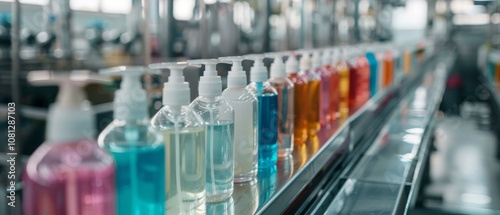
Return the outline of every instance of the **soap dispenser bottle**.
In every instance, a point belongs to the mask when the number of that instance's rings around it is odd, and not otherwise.
[[[307,117],[308,113],[307,106],[306,104],[308,100],[308,83],[307,76],[299,73],[299,64],[294,54],[295,53],[290,53],[286,62],[286,73],[288,74],[288,78],[291,80],[294,85],[294,135],[294,144],[302,144],[306,142],[308,137],[308,121]]]
[[[165,212],[167,214],[204,214],[206,210],[205,198],[205,126],[200,116],[196,113],[188,106],[190,101],[190,91],[188,83],[184,81],[183,70],[186,65],[185,63],[159,63],[148,65],[152,69],[170,69],[170,74],[169,81],[164,83],[163,94],[163,107],[151,118],[151,125],[163,135],[165,143],[164,145],[165,149]]]
[[[257,140],[258,118],[258,101],[255,95],[250,91],[245,88],[247,84],[247,76],[241,65],[244,58],[242,57],[235,56],[233,57],[222,57],[218,59],[224,62],[232,63],[231,71],[228,72],[227,81],[227,87],[222,93],[222,97],[233,107],[235,116],[234,121],[234,181],[237,183],[244,182],[248,182],[255,179],[258,169],[258,144]]]
[[[308,119],[308,131],[311,136],[315,135],[319,131],[321,127],[320,122],[320,96],[321,78],[312,68],[312,64],[309,51],[301,51],[302,55],[300,62],[300,74],[306,76],[308,80],[308,99],[307,103]]]
[[[330,98],[329,112],[330,118],[330,123],[336,122],[339,117],[340,93],[340,77],[339,72],[336,66],[339,56],[338,58],[339,53],[337,48],[329,49],[324,51],[323,60],[324,68],[329,70],[331,75],[330,78],[330,84],[329,88]]]
[[[322,127],[328,126],[328,122],[330,122],[332,117],[329,111],[330,109],[330,86],[331,74],[329,69],[325,67],[322,60],[321,53],[319,50],[313,52],[312,62],[312,66],[313,70],[317,73],[321,80],[320,85],[320,109],[319,107],[320,123]],[[326,55],[326,52],[323,53]]]
[[[259,121],[258,132],[259,154],[258,152],[259,160],[259,168],[274,165],[276,164],[278,157],[278,98],[276,89],[268,82],[268,76],[267,69],[263,63],[263,55],[247,55],[246,58],[254,60],[254,64],[250,72],[250,79],[251,83],[246,88],[256,95],[258,99],[259,109]]]
[[[129,215],[144,214],[160,214],[164,213],[165,191],[165,180],[164,176],[165,164],[165,152],[163,137],[158,131],[150,126],[146,93],[141,86],[141,75],[146,72],[146,68],[140,67],[122,66],[118,67],[100,70],[100,75],[111,76],[122,75],[120,89],[115,92],[114,107],[114,119],[101,133],[98,138],[98,142],[99,146],[112,154],[116,163],[117,214]]]
[[[285,157],[291,154],[293,150],[293,139],[294,132],[293,128],[294,106],[294,85],[292,81],[287,77],[286,72],[285,65],[283,61],[283,53],[270,53],[266,55],[274,59],[274,61],[271,65],[270,70],[270,76],[269,83],[276,89],[278,97],[278,157]]]
[[[94,140],[95,124],[94,113],[81,88],[88,83],[104,83],[103,79],[95,78],[87,71],[74,71],[70,73],[58,74],[45,71],[35,71],[28,74],[28,81],[37,86],[60,85],[60,90],[55,103],[50,106],[47,121],[46,141],[32,154],[27,163],[23,178],[23,208],[24,214],[37,215],[47,214],[56,215],[81,215],[85,214],[100,215],[115,214],[115,165],[113,157],[100,148]]]
[[[376,58],[375,51],[373,46],[367,47],[366,58],[367,59],[370,67],[370,98],[374,96],[377,92],[378,86],[378,81],[379,73],[378,75],[379,69],[379,63]]]
[[[199,95],[190,105],[196,113],[200,115],[206,127],[206,189],[207,203],[220,202],[229,199],[233,193],[234,171],[234,110],[222,96],[222,84],[221,77],[217,76],[216,65],[221,61],[214,59],[207,59],[203,60],[191,60],[187,62],[190,64],[205,64],[204,76],[200,77],[199,88]]]

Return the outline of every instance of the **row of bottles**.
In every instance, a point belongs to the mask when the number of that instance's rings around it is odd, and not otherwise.
[[[380,90],[391,86],[401,64],[395,49],[384,45],[373,45],[366,48],[346,47],[255,55],[227,57],[216,59],[190,60],[185,63],[159,63],[149,65],[149,69],[142,67],[119,67],[101,70],[101,76],[122,75],[121,88],[115,92],[114,109],[114,120],[99,136],[97,142],[92,140],[94,130],[92,111],[81,89],[86,83],[104,80],[89,73],[82,74],[58,75],[51,73],[32,72],[28,78],[31,83],[40,85],[57,84],[61,86],[56,103],[51,106],[48,119],[47,141],[30,158],[23,176],[24,186],[24,208],[25,214],[176,214],[202,214],[206,212],[205,204],[225,201],[231,197],[234,184],[254,181],[260,169],[275,167],[279,157],[285,157],[293,152],[294,144],[304,144],[319,131],[335,122],[341,117],[347,118],[362,106]],[[141,74],[159,71],[164,69],[170,70],[170,76],[163,89],[163,106],[150,120],[146,93],[141,84]],[[184,80],[183,69],[189,65],[204,65],[205,69],[199,83],[199,96],[191,102],[189,84]],[[222,81],[215,68],[218,63],[231,63],[232,67],[228,74],[227,88],[222,92]],[[249,85],[242,64],[242,60],[253,60]],[[263,58],[273,58],[269,76]],[[296,53],[302,55],[298,61]]]

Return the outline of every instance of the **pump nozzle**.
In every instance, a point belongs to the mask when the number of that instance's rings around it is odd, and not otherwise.
[[[247,59],[253,60],[254,64],[250,71],[250,81],[253,82],[263,82],[267,80],[268,78],[267,69],[264,65],[263,61],[264,57],[263,55],[255,54],[251,55],[249,55],[243,56]]]
[[[269,53],[265,54],[266,57],[273,58],[274,60],[270,68],[270,76],[274,78],[275,77],[286,77],[286,72],[285,65],[283,61],[283,56],[286,54],[282,52],[275,52],[273,53]]]
[[[312,59],[312,68],[315,69],[316,69],[322,66],[322,62],[321,53],[319,50],[315,50],[314,52],[313,50],[313,55],[311,61]]]
[[[220,61],[216,59],[203,59],[199,60],[189,60],[186,62],[192,65],[195,64],[203,64],[205,65],[205,69],[204,74],[200,79],[199,86],[199,95],[204,96],[217,96],[222,94],[222,81],[220,76],[217,76],[216,65],[221,62]]]
[[[187,66],[187,62],[181,62],[177,63],[173,62],[170,63],[166,62],[161,63],[151,64],[150,63],[149,68],[154,69],[170,69],[170,76],[167,83],[166,81],[164,84],[162,101],[164,105],[179,106],[189,105],[190,101],[190,91],[189,84],[185,80],[183,74],[183,69]]]
[[[290,52],[289,56],[286,62],[286,72],[290,74],[291,73],[295,73],[299,71],[299,64],[297,60],[294,52]]]
[[[300,59],[300,65],[299,63],[300,70],[307,70],[311,69],[311,64],[310,51],[306,50],[302,50],[298,52],[303,55],[302,56]]]
[[[131,120],[149,118],[147,106],[147,95],[141,84],[141,75],[147,72],[149,72],[147,68],[140,66],[120,66],[111,68],[98,70],[100,74],[106,76],[122,76],[121,84],[119,89],[115,91],[114,108],[114,119]]]
[[[329,65],[333,63],[332,60],[332,49],[328,48],[326,49],[324,49],[323,52],[322,61],[322,65]]]
[[[219,60],[226,63],[232,63],[231,71],[229,71],[228,76],[228,88],[234,88],[239,87],[244,88],[247,84],[247,79],[245,71],[243,71],[242,62],[245,58],[238,56],[230,56],[228,57],[220,57]]]
[[[95,126],[95,118],[90,104],[86,99],[82,87],[89,83],[106,83],[107,80],[98,77],[94,74],[88,71],[80,70],[69,73],[56,73],[49,71],[33,71],[28,74],[27,78],[30,83],[35,86],[44,86],[59,85],[60,89],[55,103],[50,106],[47,121],[46,137],[48,141],[68,141],[94,138]]]

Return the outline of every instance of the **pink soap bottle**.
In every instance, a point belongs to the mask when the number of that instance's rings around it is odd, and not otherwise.
[[[115,166],[113,158],[99,147],[93,139],[95,121],[92,109],[80,87],[90,82],[105,82],[93,77],[86,71],[73,72],[69,74],[58,74],[42,71],[28,73],[28,79],[32,84],[41,86],[59,84],[60,90],[56,103],[50,105],[47,121],[47,141],[40,146],[30,157],[23,173],[23,214],[28,215],[43,215],[47,214],[54,215],[115,215]]]

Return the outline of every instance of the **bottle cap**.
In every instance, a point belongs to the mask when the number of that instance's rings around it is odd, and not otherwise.
[[[203,75],[200,79],[199,86],[199,96],[217,96],[222,94],[222,81],[220,76],[217,76],[216,65],[221,62],[216,59],[201,59],[199,60],[189,60],[186,62],[192,65],[196,65],[205,64],[205,70]]]
[[[174,106],[178,106],[178,107],[182,106],[189,105],[190,101],[190,91],[189,84],[185,80],[183,74],[183,69],[187,66],[186,62],[164,62],[160,63],[150,64],[149,67],[151,69],[170,69],[170,75],[167,82],[164,83],[163,92],[162,103],[165,105]]]
[[[35,86],[44,86],[59,85],[59,92],[55,103],[50,105],[47,120],[46,140],[50,141],[72,141],[86,139],[93,139],[96,131],[94,113],[82,89],[82,87],[89,83],[106,83],[107,80],[98,77],[89,71],[83,70],[77,70],[70,73],[57,73],[50,71],[33,71],[28,74],[27,78],[30,83]]]
[[[219,60],[226,63],[232,63],[231,71],[228,72],[228,82],[227,84],[228,88],[244,88],[247,84],[247,77],[245,72],[243,69],[242,65],[241,65],[244,58],[239,56],[230,56],[228,57],[220,57]]]
[[[250,81],[253,82],[263,82],[267,80],[268,78],[267,68],[265,67],[263,62],[264,56],[255,54],[253,55],[246,55],[245,58],[248,59],[253,60],[254,62],[254,64],[250,71]]]
[[[332,64],[332,49],[324,49],[323,51],[322,62],[323,67],[324,65],[328,65]]]
[[[271,78],[278,77],[286,77],[286,72],[285,65],[283,61],[283,57],[284,53],[282,52],[277,52],[273,53],[269,53],[265,54],[267,57],[275,59],[271,65],[270,70],[270,74]]]
[[[121,84],[119,89],[115,91],[114,108],[114,118],[117,119],[129,120],[149,118],[148,109],[147,102],[148,104],[146,91],[142,88],[141,81],[141,75],[149,71],[147,68],[140,66],[118,66],[120,67],[115,67],[101,70],[98,72],[102,75],[109,76],[121,75],[122,79]]]

